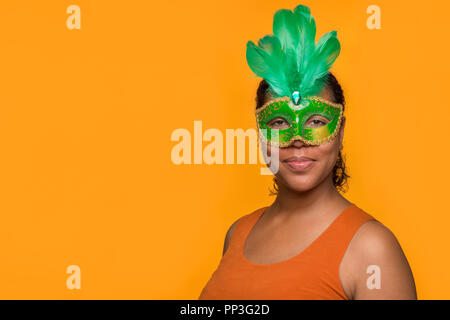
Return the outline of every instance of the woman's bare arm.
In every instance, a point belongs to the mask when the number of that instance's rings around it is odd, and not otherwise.
[[[356,299],[417,299],[415,284],[412,272],[408,262],[399,243],[393,233],[386,227],[382,224],[376,221],[368,221],[357,232],[353,238],[341,262],[340,271],[341,282],[349,298]]]

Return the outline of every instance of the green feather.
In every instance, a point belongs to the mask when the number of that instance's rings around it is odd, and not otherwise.
[[[256,76],[264,78],[269,84],[275,96],[291,96],[294,91],[299,91],[301,96],[310,96],[319,94],[326,82],[328,72],[341,51],[336,31],[329,32],[321,37],[315,45],[316,25],[308,7],[299,4],[293,11],[286,9],[279,10],[274,14],[273,27],[273,35],[267,35],[260,39],[257,47],[251,40],[247,44],[246,58],[249,66]]]
[[[337,31],[332,31],[322,36],[316,45],[313,55],[308,60],[300,87],[301,94],[305,96],[316,95],[321,91],[326,81],[328,72],[334,62],[340,53],[340,44],[337,38]]]
[[[294,15],[296,16],[298,23],[299,41],[299,45],[297,46],[298,68],[298,72],[302,73],[302,72],[306,67],[306,63],[314,51],[315,38],[316,32],[316,26],[314,18],[311,16],[309,8],[302,5],[298,5],[294,10]]]
[[[266,36],[258,41],[258,47],[251,40],[247,44],[247,51],[246,55],[248,63],[252,71],[258,76],[262,77],[269,83],[274,94],[279,96],[288,95],[290,91],[287,86],[287,82],[285,66],[285,55],[282,49],[279,39],[273,36]]]

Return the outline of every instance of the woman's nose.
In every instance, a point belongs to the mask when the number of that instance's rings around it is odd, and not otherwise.
[[[300,148],[306,145],[300,140],[295,140],[291,145],[291,146],[296,148]]]

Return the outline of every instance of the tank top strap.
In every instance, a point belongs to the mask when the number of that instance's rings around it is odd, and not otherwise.
[[[243,250],[244,242],[253,225],[255,224],[260,216],[268,207],[268,206],[257,209],[252,213],[242,216],[237,223],[234,231],[231,238],[226,252],[230,251],[231,252],[241,252],[238,250]]]
[[[352,239],[361,226],[366,222],[372,220],[376,220],[374,217],[364,211],[355,204],[352,204],[344,210],[334,221],[329,228],[317,242],[316,247],[320,252],[315,252],[318,256],[322,255],[325,261],[338,269],[341,261]]]

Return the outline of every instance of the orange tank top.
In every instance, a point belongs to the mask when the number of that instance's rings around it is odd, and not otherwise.
[[[339,278],[339,266],[347,247],[357,230],[367,221],[376,220],[353,203],[341,212],[320,236],[316,239],[305,249],[297,255],[282,261],[270,264],[256,264],[245,258],[243,254],[244,243],[251,230],[267,207],[264,207],[244,216],[239,220],[233,233],[225,253],[222,257],[219,264],[199,296],[200,300],[215,300],[219,299],[228,300],[334,300],[348,299],[344,291]]]

